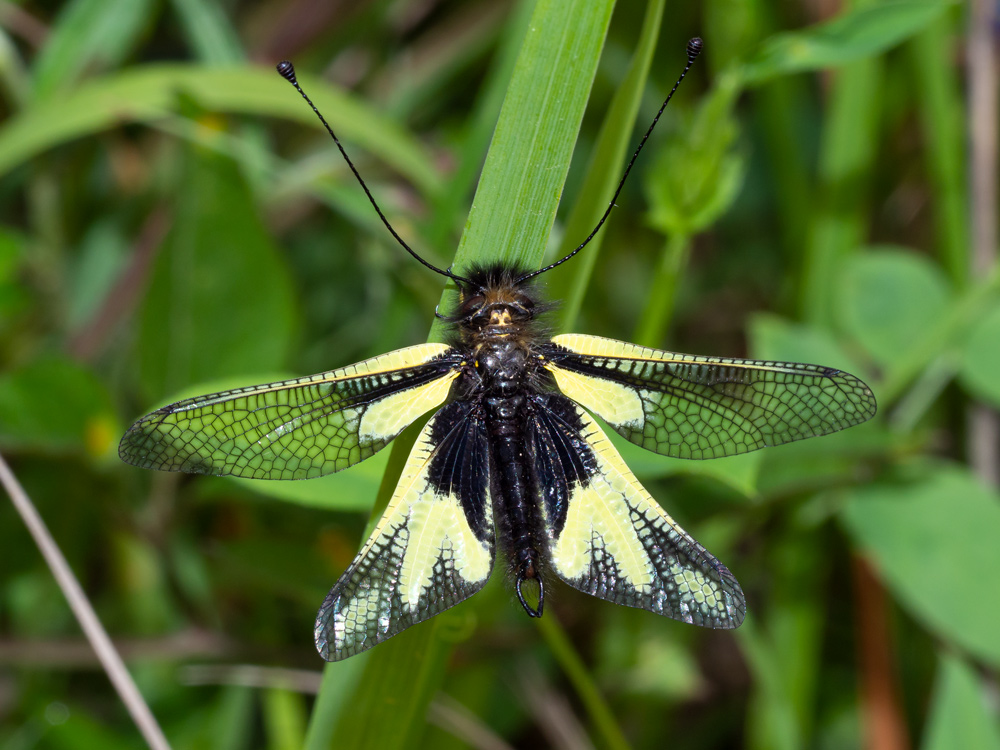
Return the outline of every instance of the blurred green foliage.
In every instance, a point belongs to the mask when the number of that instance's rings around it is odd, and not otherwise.
[[[856,748],[880,728],[926,748],[1000,748],[995,692],[1000,664],[1000,497],[970,469],[969,405],[1000,407],[1000,284],[997,271],[970,278],[961,100],[962,8],[944,0],[856,2],[825,18],[814,5],[725,0],[682,6],[618,3],[601,47],[611,3],[553,0],[513,3],[414,2],[322,3],[75,0],[5,5],[0,25],[0,447],[39,508],[176,748],[399,747],[571,746],[574,736],[601,747]],[[879,417],[846,433],[730,459],[683,463],[620,447],[651,493],[738,576],[749,598],[748,622],[736,633],[712,633],[557,589],[540,627],[513,605],[501,571],[481,595],[362,656],[322,669],[310,637],[316,606],[353,556],[376,497],[386,493],[399,450],[324,480],[284,484],[158,475],[119,464],[115,444],[130,420],[173,398],[333,368],[428,338],[442,282],[394,246],[313,115],[271,65],[292,57],[303,84],[342,138],[397,230],[434,264],[513,255],[537,263],[577,244],[609,201],[627,153],[681,70],[687,37],[703,35],[706,52],[666,112],[598,242],[545,279],[552,297],[568,300],[552,324],[693,353],[818,362],[862,375],[879,397]],[[0,748],[134,748],[142,745],[13,509],[0,504]],[[566,109],[551,112],[539,138],[503,122],[486,158],[500,110],[566,90]],[[571,165],[566,164],[587,91],[591,92]]]

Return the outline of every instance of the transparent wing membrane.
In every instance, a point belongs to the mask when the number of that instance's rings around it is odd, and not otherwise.
[[[125,462],[144,468],[201,474],[228,475],[259,479],[302,479],[322,476],[351,466],[380,450],[414,420],[445,401],[461,360],[451,348],[437,343],[405,348],[341,369],[309,377],[232,390],[177,402],[139,419],[123,436],[118,453]]]
[[[645,348],[630,343],[573,333],[553,338],[547,366],[561,391],[596,414],[627,439],[653,452],[679,458],[702,459],[729,456],[834,432],[868,420],[876,413],[876,400],[867,385],[854,376],[835,369],[813,365],[685,355]]]

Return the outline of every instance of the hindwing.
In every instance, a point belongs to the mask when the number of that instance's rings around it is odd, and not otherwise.
[[[614,603],[643,609],[693,624],[714,628],[737,628],[745,616],[745,599],[738,583],[729,570],[678,525],[646,492],[593,419],[581,408],[564,396],[552,394],[533,397],[534,409],[528,425],[528,453],[533,459],[533,476],[541,496],[541,506],[548,542],[548,561],[556,575],[574,588]]]
[[[307,479],[336,472],[362,461],[384,447],[410,423],[445,401],[462,362],[461,354],[444,344],[426,344],[401,349],[340,369],[313,376],[223,392],[180,401],[153,412],[134,423],[121,440],[119,454],[123,461],[143,468],[262,479]]]
[[[562,392],[597,415],[628,440],[654,452],[678,458],[703,459],[729,456],[837,431],[868,420],[876,413],[876,402],[869,387],[853,375],[831,368],[806,364],[709,357],[671,353],[614,340],[578,334],[556,336],[544,350],[545,364]]]
[[[495,557],[495,531],[490,490],[490,460],[486,427],[479,408],[468,402],[456,402],[443,407],[422,430],[408,458],[390,503],[361,551],[329,593],[318,613],[314,635],[319,653],[328,661],[343,659],[367,649],[414,625],[459,603],[481,589],[489,578]]]

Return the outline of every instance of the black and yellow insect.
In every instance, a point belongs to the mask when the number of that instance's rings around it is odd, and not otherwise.
[[[306,479],[340,471],[373,455],[424,414],[437,410],[419,434],[388,506],[365,545],[321,605],[314,632],[322,658],[335,661],[361,652],[471,596],[485,585],[494,567],[498,538],[508,559],[519,601],[530,616],[541,616],[549,576],[600,598],[710,628],[738,628],[746,612],[744,595],[732,573],[671,519],[636,480],[591,414],[634,443],[662,455],[694,459],[728,456],[836,431],[867,420],[876,412],[871,389],[849,373],[813,365],[683,355],[582,334],[543,336],[537,323],[543,306],[532,288],[533,278],[574,256],[594,234],[568,255],[540,271],[500,264],[472,269],[462,276],[437,268],[417,256],[389,227],[398,242],[425,265],[455,281],[460,295],[449,343],[415,345],[320,375],[186,399],[144,416],[127,431],[120,444],[121,459],[144,468],[265,479]],[[277,68],[304,96],[289,62]],[[688,49],[688,70],[702,44],[694,39]],[[619,192],[645,140],[644,136],[618,187]]]

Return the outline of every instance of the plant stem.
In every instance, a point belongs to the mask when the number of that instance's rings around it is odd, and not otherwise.
[[[917,102],[921,118],[923,139],[926,144],[924,152],[932,193],[930,204],[933,211],[939,256],[953,283],[958,289],[967,286],[969,279],[966,172],[964,158],[961,109],[961,94],[955,74],[948,64],[951,27],[947,24],[931,24],[908,44],[916,82]]]
[[[819,162],[820,198],[806,246],[800,292],[800,312],[807,322],[824,327],[831,326],[833,313],[832,281],[845,256],[855,251],[867,236],[869,203],[868,197],[876,151],[881,99],[883,60],[871,57],[846,65],[836,72],[828,101],[828,113],[823,135]]]
[[[585,665],[554,616],[548,616],[536,620],[547,645],[580,699],[593,725],[603,739],[606,746],[615,750],[626,750],[630,747],[610,708],[604,700],[590,676]]]
[[[31,534],[112,683],[147,743],[154,750],[169,750],[170,746],[161,729],[139,690],[65,558],[34,505],[2,457],[0,455],[0,485],[5,487],[15,508]]]
[[[661,257],[661,261],[649,291],[649,300],[633,338],[637,344],[653,347],[662,347],[664,337],[671,321],[673,310],[676,304],[676,295],[681,275],[686,267],[690,248],[690,236],[676,232],[669,236]]]

